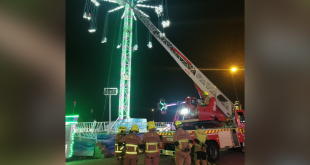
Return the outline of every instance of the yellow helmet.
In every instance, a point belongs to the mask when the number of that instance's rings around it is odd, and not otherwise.
[[[125,134],[126,128],[125,126],[120,126],[118,129],[118,133],[120,133],[124,132]]]
[[[147,123],[147,128],[148,130],[157,128],[155,127],[155,123],[152,121],[151,121]]]
[[[207,96],[208,96],[208,92],[204,92],[203,94]]]
[[[176,127],[178,127],[182,126],[182,122],[180,121],[175,121],[175,123],[174,123]]]
[[[137,125],[133,125],[131,128],[131,132],[135,131],[138,132],[139,132],[139,127]]]

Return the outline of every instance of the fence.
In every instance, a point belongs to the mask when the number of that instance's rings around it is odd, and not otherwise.
[[[81,138],[91,139],[95,139],[97,143],[97,134],[100,133],[108,133],[116,134],[118,131],[119,126],[125,126],[128,133],[128,131],[130,131],[132,125],[138,125],[140,134],[141,133],[143,133],[147,132],[147,122],[114,122],[116,121],[111,122],[111,127],[109,126],[109,122],[98,122],[94,121],[96,122],[81,122],[76,124],[75,131],[75,137],[78,137],[81,141]],[[155,122],[156,130],[160,132],[167,131],[171,131],[175,130],[175,128],[173,124],[173,122]]]

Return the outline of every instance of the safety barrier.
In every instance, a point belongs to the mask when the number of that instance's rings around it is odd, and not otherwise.
[[[97,141],[97,134],[100,133],[108,133],[116,134],[118,131],[119,126],[125,126],[127,132],[130,130],[132,125],[138,125],[140,134],[141,133],[143,133],[147,132],[147,122],[124,122],[112,121],[110,125],[109,126],[109,122],[99,122],[93,121],[95,122],[80,122],[76,124],[75,129],[75,137],[78,137],[80,141],[82,138],[87,139],[92,139]],[[175,130],[175,128],[173,124],[173,122],[155,122],[156,130],[160,132],[167,131],[171,131]]]

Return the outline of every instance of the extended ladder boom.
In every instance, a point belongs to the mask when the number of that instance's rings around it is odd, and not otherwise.
[[[226,116],[227,117],[233,117],[234,111],[234,104],[215,86],[197,67],[170,41],[165,37],[163,33],[161,33],[159,29],[157,29],[155,25],[132,3],[128,1],[124,0],[115,0],[121,5],[130,4],[130,6],[132,10],[135,14],[144,24],[150,31],[152,34],[162,45],[169,53],[186,73],[197,85],[202,91],[207,91],[211,97],[215,97],[216,99],[216,104],[219,108]],[[225,101],[220,101],[218,97],[221,96],[227,100]]]

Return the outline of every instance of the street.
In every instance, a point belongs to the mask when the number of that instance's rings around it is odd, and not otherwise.
[[[242,165],[246,164],[244,162],[245,157],[244,156],[245,153],[240,152],[232,150],[228,150],[224,151],[220,151],[220,159],[215,163],[213,164],[218,165]],[[66,162],[66,165],[98,165],[107,164],[111,165],[116,164],[115,158],[114,157],[112,158],[98,159],[84,160],[78,161]],[[174,156],[161,156],[160,162],[159,165],[174,165]],[[138,165],[144,165],[144,154],[140,154],[142,155],[138,155],[139,160],[138,161]],[[192,164],[194,164],[193,161]]]

